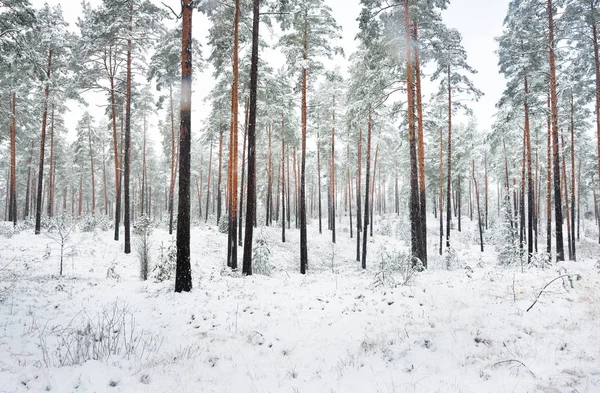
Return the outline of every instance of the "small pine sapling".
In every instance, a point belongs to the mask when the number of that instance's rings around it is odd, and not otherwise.
[[[269,276],[272,274],[272,267],[270,263],[270,257],[271,251],[268,243],[263,233],[261,231],[256,238],[254,243],[253,250],[253,273]]]
[[[140,278],[144,281],[148,280],[148,275],[150,260],[150,249],[151,245],[150,241],[150,237],[152,230],[152,220],[146,215],[142,215],[137,221],[134,227],[134,233],[137,238],[137,243],[136,241],[138,257],[140,264]]]

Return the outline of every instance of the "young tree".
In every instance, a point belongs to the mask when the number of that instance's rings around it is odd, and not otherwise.
[[[438,49],[436,60],[437,68],[432,76],[432,80],[440,80],[440,86],[439,95],[446,95],[447,99],[447,124],[448,130],[447,153],[447,169],[446,210],[446,247],[450,247],[450,227],[452,215],[451,207],[452,181],[452,117],[455,108],[469,110],[462,101],[466,99],[473,99],[477,100],[483,93],[476,88],[467,75],[477,73],[474,69],[468,65],[466,52],[461,43],[462,37],[458,31],[454,29],[450,29],[440,36],[440,40],[434,43],[434,47]]]
[[[324,0],[301,0],[296,3],[282,2],[282,10],[285,16],[281,18],[283,30],[287,32],[280,38],[279,44],[282,48],[288,62],[293,65],[291,72],[301,72],[301,87],[302,97],[301,112],[302,126],[300,172],[299,210],[300,216],[300,272],[305,275],[308,266],[306,205],[306,145],[308,116],[307,99],[309,71],[316,74],[323,67],[319,60],[322,57],[330,58],[337,53],[342,53],[339,48],[332,46],[331,41],[340,37],[339,32],[340,28],[333,19],[331,8],[326,5]]]

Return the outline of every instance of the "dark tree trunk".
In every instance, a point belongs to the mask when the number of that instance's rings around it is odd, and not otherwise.
[[[52,49],[49,49],[46,77],[48,81],[45,87],[45,94],[42,120],[42,124],[40,140],[40,153],[38,175],[36,207],[36,212],[35,235],[40,234],[41,230],[42,201],[43,181],[44,154],[48,107],[49,93],[49,83],[51,72]]]
[[[222,211],[222,192],[221,188],[222,180],[222,163],[223,141],[223,130],[221,126],[219,126],[219,153],[218,170],[217,195],[217,213],[216,222],[218,227]]]
[[[124,252],[128,255],[131,251],[131,229],[130,214],[131,210],[130,191],[130,179],[131,139],[131,107],[132,59],[132,40],[128,38],[127,65],[126,97],[125,106],[125,141],[124,164],[123,172],[124,176]],[[133,28],[132,24],[133,10],[133,3],[131,3],[129,29],[131,35]]]
[[[283,112],[282,114],[282,120],[281,151],[281,204],[282,210],[281,214],[282,242],[284,243],[286,242],[285,231],[286,205],[285,206],[286,196],[285,169],[285,149],[284,126],[285,126]]]
[[[246,161],[246,148],[247,136],[248,118],[249,104],[248,99],[246,99],[245,108],[245,112],[244,133],[243,140],[242,159],[241,163],[242,167],[242,171],[240,180],[241,186],[240,196],[239,199],[240,203],[238,213],[239,211],[239,220],[238,227],[239,231],[238,238],[238,244],[242,245],[243,216],[244,196],[245,175]]]
[[[443,255],[443,238],[444,234],[443,227],[443,128],[440,128],[440,137],[439,160],[439,255]]]
[[[16,94],[14,91],[12,94],[12,105],[11,103],[12,115],[10,129],[10,147],[11,151],[10,164],[10,194],[9,213],[9,217],[13,222],[13,226],[16,226],[17,220],[16,179]]]
[[[192,0],[182,0],[182,72],[180,114],[179,167],[179,190],[176,244],[177,250],[177,257],[175,287],[175,292],[189,292],[192,288],[192,277],[190,257],[190,195],[191,157],[191,110],[192,76],[192,20],[193,4]]]
[[[482,219],[480,210],[479,191],[477,182],[475,174],[475,172],[474,159],[473,161],[472,168],[474,185],[475,189],[475,195],[477,207],[478,221],[478,225],[480,241],[480,252],[484,252],[483,234],[483,230]]]
[[[417,141],[418,145],[419,183],[420,212],[419,217],[421,231],[419,237],[420,257],[424,267],[427,268],[427,219],[426,196],[425,164],[423,114],[422,98],[421,79],[420,54],[418,45],[414,45],[415,59],[415,78],[417,118]],[[414,39],[417,44],[419,43],[418,24],[417,18],[415,18],[413,25]]]
[[[571,150],[570,148],[571,154],[571,223],[572,223],[570,232],[571,240],[571,260],[576,261],[576,244],[575,221],[576,191],[575,173],[575,152],[574,145],[575,147],[574,132],[575,128],[574,113],[574,105],[573,94],[571,94]],[[568,200],[568,194],[564,197]]]
[[[253,226],[255,211],[256,186],[255,153],[257,105],[258,64],[259,26],[259,20],[260,16],[259,9],[259,0],[253,0],[253,17],[252,40],[251,66],[250,75],[250,106],[248,126],[248,179],[247,183],[248,187],[247,194],[245,235],[244,239],[243,274],[248,275],[252,275],[252,254]]]
[[[318,205],[319,227],[319,234],[322,234],[322,213],[321,190],[321,176],[320,153],[320,137],[318,129],[317,131],[317,185],[318,183],[317,192]]]
[[[302,102],[301,106],[302,120],[301,152],[300,185],[300,260],[300,268],[301,274],[305,274],[308,267],[307,238],[306,204],[305,180],[307,124],[307,69],[303,67],[302,74]],[[304,45],[303,58],[306,62],[308,58],[307,27],[305,24],[303,38]]]
[[[547,5],[549,36],[548,40],[549,44],[550,83],[551,97],[551,105],[553,144],[553,163],[554,183],[555,221],[556,255],[557,261],[564,261],[564,250],[562,224],[563,220],[562,207],[562,198],[560,174],[560,157],[558,137],[558,105],[555,58],[554,20],[553,14],[554,10],[552,0],[548,0]]]
[[[418,173],[417,143],[416,139],[415,120],[415,110],[412,54],[411,33],[411,21],[409,5],[409,0],[404,0],[404,7],[405,43],[406,65],[407,84],[408,116],[409,142],[410,168],[410,211],[411,233],[411,253],[413,266],[417,264],[417,260],[422,260],[421,252],[422,248],[420,244],[421,238],[423,234],[421,228],[420,193]]]
[[[212,174],[212,160],[213,152],[212,154],[213,146],[212,139],[211,141],[209,157],[209,164],[207,180],[207,187],[206,204],[205,219],[205,223],[207,222],[209,210],[210,200],[210,189]]]
[[[547,117],[547,185],[546,189],[547,193],[546,203],[547,201],[546,212],[546,239],[547,243],[546,252],[550,255],[552,251],[552,212],[552,164],[552,136],[551,117],[549,114]],[[550,112],[550,95],[548,94],[547,104],[548,108]]]
[[[331,142],[331,148],[330,171],[330,184],[331,196],[330,194],[331,202],[331,221],[332,239],[332,243],[336,243],[336,230],[335,226],[336,210],[336,198],[335,189],[336,191],[335,182],[335,118],[335,95],[333,101],[333,113],[332,118],[334,126],[332,127]]]
[[[448,76],[447,75],[448,81],[448,122],[447,161],[447,188],[446,193],[447,197],[446,214],[447,214],[446,221],[446,247],[450,247],[450,239],[451,217],[452,212],[451,207],[451,161],[452,133],[452,93],[450,79],[450,67],[449,65],[447,70]]]
[[[362,164],[362,129],[359,129],[358,152],[357,163],[356,196],[357,212],[356,217],[357,245],[356,261],[361,261],[361,221],[361,184],[362,178],[361,174]]]
[[[366,270],[367,243],[367,238],[369,219],[369,213],[370,207],[369,202],[370,168],[371,137],[372,130],[371,113],[371,106],[369,106],[369,116],[368,123],[367,144],[366,169],[365,192],[364,217],[362,253],[362,268]]]
[[[31,189],[31,168],[33,156],[33,139],[31,142],[30,153],[30,155],[28,161],[27,179],[26,192],[25,202],[24,215],[25,220],[29,217],[30,213],[30,209]]]

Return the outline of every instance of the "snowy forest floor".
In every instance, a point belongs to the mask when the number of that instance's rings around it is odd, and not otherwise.
[[[480,254],[474,225],[468,221],[462,233],[452,232],[457,256],[450,271],[437,254],[437,231],[430,232],[430,269],[410,278],[408,285],[394,287],[390,281],[381,277],[389,272],[379,264],[384,255],[405,249],[406,228],[392,219],[376,225],[379,232],[396,233],[395,238],[378,234],[368,242],[369,258],[365,272],[355,260],[356,243],[343,228],[333,248],[328,230],[319,236],[316,219],[309,224],[309,275],[299,275],[299,233],[294,229],[287,231],[288,243],[281,243],[280,228],[258,229],[269,245],[272,276],[243,277],[224,268],[227,236],[204,224],[192,229],[193,292],[175,295],[172,282],[140,281],[136,251],[124,256],[121,242],[112,241],[113,231],[75,232],[68,241],[63,276],[58,276],[60,247],[46,234],[34,237],[32,229],[0,239],[0,392],[223,392],[288,392],[292,393],[411,392],[600,392],[600,248],[591,236],[578,244],[579,261],[553,264],[545,268],[498,267],[496,250],[490,245]],[[160,244],[167,245],[172,237],[157,228],[152,234],[152,258],[156,261]],[[563,273],[580,274],[580,280],[559,279],[548,286],[530,311],[526,312],[546,284]],[[398,271],[391,277],[397,283],[405,280]]]

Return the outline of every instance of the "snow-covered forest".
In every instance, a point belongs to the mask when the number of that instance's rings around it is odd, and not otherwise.
[[[76,9],[71,1],[0,0],[0,212],[0,392],[563,392],[600,392],[600,95],[600,0],[503,0],[502,26],[487,51],[496,55],[497,77],[505,86],[488,119],[473,109],[491,87],[478,78],[472,60],[485,55],[466,48],[462,31],[446,23],[450,7],[464,7],[464,23],[483,16],[468,12],[470,0],[347,0],[357,32],[350,39],[340,0],[83,0]]]

